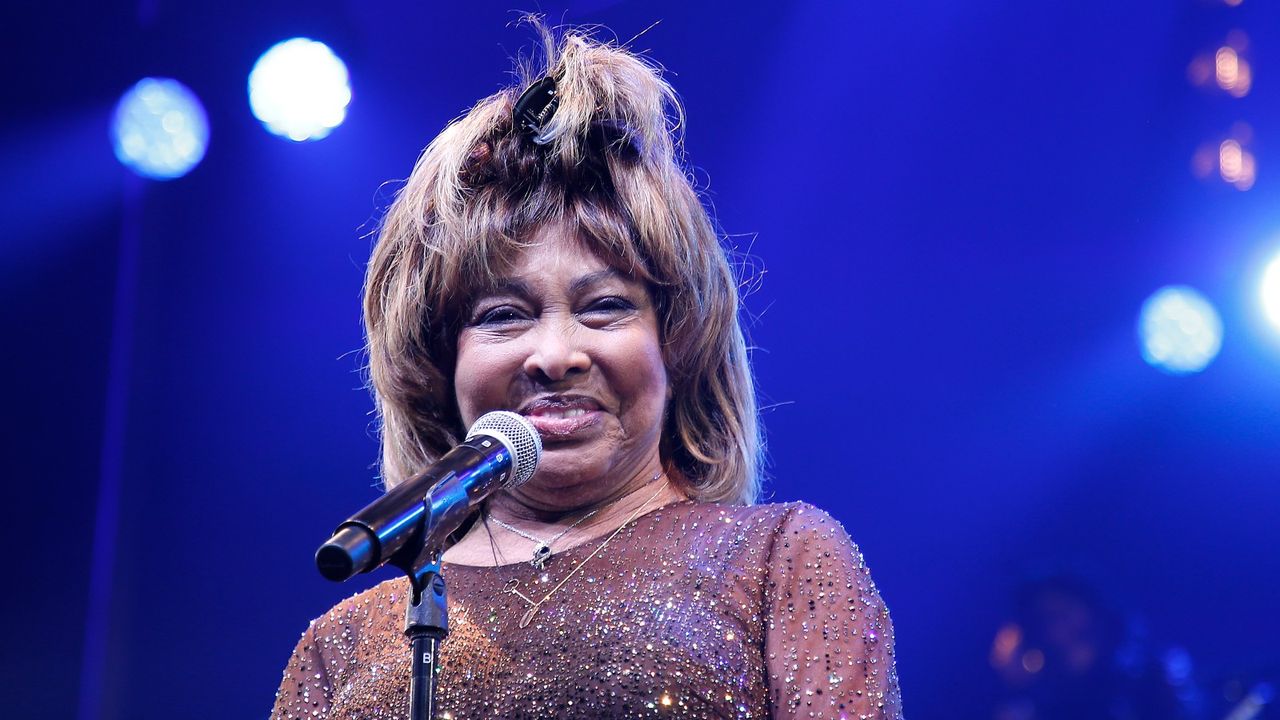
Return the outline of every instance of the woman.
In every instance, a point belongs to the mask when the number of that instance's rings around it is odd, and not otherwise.
[[[572,32],[557,44],[547,39],[547,71],[482,101],[432,141],[387,215],[371,260],[364,297],[371,379],[382,420],[382,475],[391,487],[447,451],[473,421],[488,410],[512,409],[526,416],[543,437],[544,455],[532,481],[492,497],[443,555],[450,600],[450,634],[442,649],[438,684],[442,717],[713,717],[900,718],[890,619],[857,549],[837,522],[808,504],[756,505],[760,442],[734,278],[706,212],[680,167],[672,134],[682,116],[673,92],[654,69],[626,51]],[[273,717],[406,717],[410,662],[401,632],[406,582],[397,578],[349,599],[312,623],[288,663]]]

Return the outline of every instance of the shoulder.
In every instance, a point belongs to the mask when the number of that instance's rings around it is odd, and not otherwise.
[[[861,552],[840,521],[824,510],[806,502],[769,503],[743,506],[718,503],[691,502],[673,506],[672,519],[684,525],[686,531],[696,535],[733,535],[754,540],[774,563],[800,555],[831,558],[861,568],[866,567]]]
[[[741,508],[742,515],[754,518],[770,529],[766,563],[773,581],[781,584],[818,583],[834,588],[840,586],[881,602],[864,555],[840,521],[828,512],[803,501],[752,506]]]
[[[321,650],[322,656],[326,663],[350,661],[350,654],[359,643],[384,631],[389,618],[398,618],[397,611],[403,611],[404,597],[408,590],[407,579],[398,577],[387,580],[343,600],[318,617],[311,621],[304,635],[304,640],[309,637]]]
[[[805,502],[768,503],[741,505],[691,500],[673,505],[672,509],[682,512],[691,519],[725,520],[750,522],[756,524],[784,524],[794,515],[817,514],[827,515],[825,512]]]
[[[397,613],[387,612],[407,592],[407,581],[401,578],[388,580],[339,602],[326,612],[310,622],[297,644],[286,666],[271,718],[297,717],[307,714],[321,716],[327,713],[340,688],[348,687],[352,669],[368,666],[371,646],[384,645],[389,634],[394,635]]]
[[[790,517],[802,503],[739,505],[691,500],[677,503],[652,513],[656,522],[696,542],[704,542],[711,538],[735,538],[737,542],[770,545],[772,538],[786,526]]]
[[[841,522],[826,511],[806,502],[798,501],[782,503],[768,503],[744,506],[715,503],[692,502],[685,504],[684,515],[692,522],[722,522],[726,524],[749,524],[758,528],[770,528],[780,537],[790,537],[818,542],[854,545]]]
[[[826,552],[844,552],[856,556],[860,565],[862,562],[861,553],[842,523],[828,512],[805,502],[794,502],[780,505],[785,511],[779,529],[779,539],[786,549],[797,545],[801,549],[820,550]]]

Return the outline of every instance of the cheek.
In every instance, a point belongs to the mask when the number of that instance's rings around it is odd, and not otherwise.
[[[622,395],[629,401],[630,409],[648,415],[661,415],[666,401],[668,381],[664,360],[654,332],[647,332],[626,345],[617,353],[616,374]]]
[[[500,405],[507,385],[499,380],[510,374],[503,371],[506,363],[502,353],[490,346],[468,341],[465,335],[459,339],[454,377],[454,393],[463,424],[468,426],[478,418],[482,410]]]

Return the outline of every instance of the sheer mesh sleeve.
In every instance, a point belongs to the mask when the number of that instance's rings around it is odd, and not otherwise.
[[[296,718],[306,718],[310,720],[326,717],[330,706],[331,686],[329,677],[315,637],[316,624],[312,623],[304,633],[295,648],[286,666],[281,684],[276,695],[275,704],[270,720],[288,720]]]
[[[766,625],[765,654],[773,718],[832,718],[900,720],[902,714],[893,647],[893,631],[888,612],[876,589],[862,555],[839,522],[817,508],[801,503],[792,508],[779,530],[771,552],[766,600],[769,617]]]

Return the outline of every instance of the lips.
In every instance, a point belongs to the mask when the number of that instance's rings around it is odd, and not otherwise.
[[[578,395],[552,395],[538,398],[522,406],[519,411],[534,427],[546,441],[569,440],[582,435],[599,422],[603,413],[599,402],[590,397]]]

